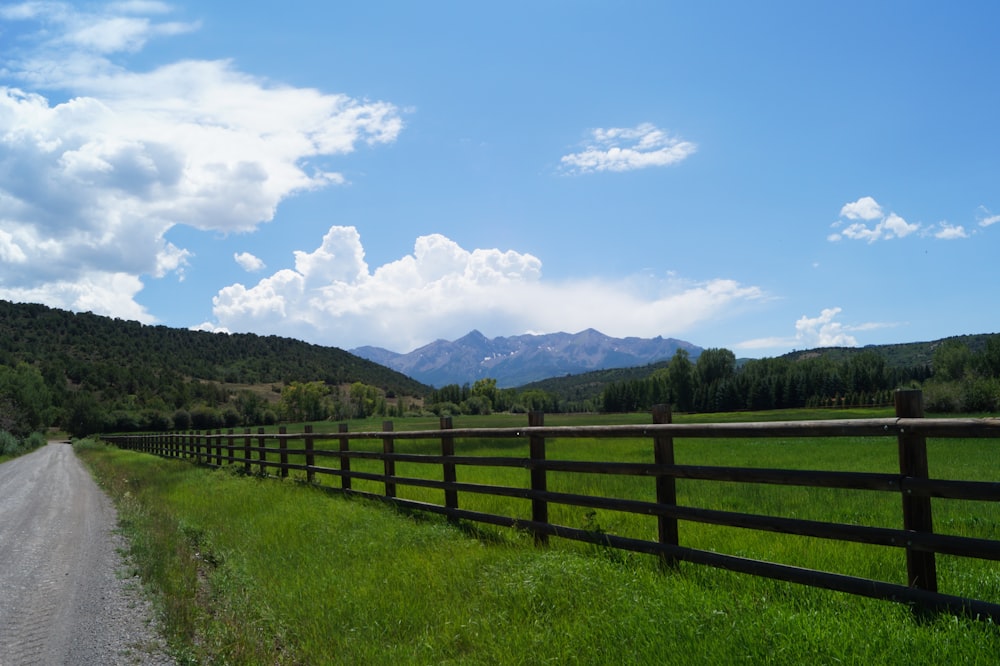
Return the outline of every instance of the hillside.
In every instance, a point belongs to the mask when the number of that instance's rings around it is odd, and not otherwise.
[[[890,367],[901,368],[925,365],[931,366],[935,349],[944,341],[954,341],[964,344],[974,353],[982,352],[993,333],[957,336],[932,341],[878,345],[871,345],[863,347],[830,347],[790,352],[780,357],[795,360],[821,357],[836,362],[845,361],[865,351],[872,350],[884,358]]]
[[[162,424],[179,410],[235,410],[243,413],[243,423],[259,416],[266,403],[276,402],[281,386],[293,382],[319,382],[331,388],[361,382],[388,399],[410,396],[421,399],[431,389],[409,377],[340,349],[315,345],[287,338],[246,334],[222,334],[147,325],[85,313],[78,314],[35,304],[17,304],[0,300],[0,391],[14,383],[19,395],[29,393],[44,414],[34,415],[30,422],[67,425],[73,411],[86,413],[80,417],[95,422],[92,428],[131,429]],[[0,421],[11,411],[25,412],[26,407],[0,403]],[[340,394],[330,396],[330,400],[341,400]]]
[[[317,380],[336,385],[358,381],[407,395],[424,395],[428,387],[400,373],[337,348],[325,347],[287,338],[249,334],[222,334],[147,325],[85,313],[78,314],[35,304],[17,304],[0,300],[0,364],[11,366],[20,361],[63,369],[68,379],[74,382],[101,372],[117,375],[138,373],[177,374],[193,379],[242,384],[272,383]]]
[[[701,349],[688,342],[671,338],[613,338],[591,328],[574,334],[560,333],[489,338],[475,330],[455,341],[438,340],[404,355],[375,347],[363,347],[351,350],[355,354],[392,368],[432,386],[472,383],[481,378],[496,378],[498,387],[516,387],[548,378],[601,370],[639,366],[671,358],[678,349],[684,349],[695,359]]]

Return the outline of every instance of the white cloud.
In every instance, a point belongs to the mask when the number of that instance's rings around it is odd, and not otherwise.
[[[0,43],[0,67],[6,81],[18,81],[21,88],[0,85],[0,256],[24,267],[0,275],[0,298],[15,298],[18,293],[54,294],[53,305],[94,300],[65,296],[64,283],[94,289],[93,297],[110,293],[104,286],[125,274],[141,290],[141,276],[181,275],[190,252],[166,242],[165,233],[176,224],[223,233],[250,230],[272,219],[280,202],[294,194],[345,182],[344,175],[319,168],[316,162],[328,156],[353,152],[358,145],[392,144],[403,127],[399,112],[392,104],[267,83],[236,69],[230,62],[187,60],[133,73],[111,59],[117,53],[139,50],[149,39],[194,30],[198,24],[161,21],[172,8],[163,2],[138,1],[84,7],[62,2],[21,3],[0,8],[0,19],[25,22],[19,39]],[[142,308],[115,296],[101,312],[128,317]],[[52,102],[38,91],[53,91],[64,102]]]
[[[843,206],[840,213],[841,217],[853,220],[861,219],[864,220],[871,220],[880,219],[884,216],[881,207],[872,197],[866,196]]]
[[[566,155],[561,158],[562,169],[570,173],[588,173],[604,171],[621,172],[650,167],[671,165],[680,162],[695,152],[697,148],[695,144],[669,135],[651,124],[646,123],[633,128],[599,128],[592,131],[592,141],[583,151]]]
[[[835,317],[841,313],[841,307],[823,309],[818,317],[811,318],[806,316],[801,317],[795,324],[797,340],[801,341],[806,348],[837,346],[858,346],[856,338],[848,334],[841,323],[834,321]]]
[[[229,330],[279,334],[346,348],[370,344],[405,352],[440,337],[458,337],[476,328],[497,336],[533,331],[574,331],[594,327],[610,335],[629,336],[677,335],[704,322],[728,316],[741,304],[765,297],[761,289],[722,279],[693,283],[672,279],[661,281],[638,278],[608,282],[593,280],[546,282],[541,277],[541,260],[529,254],[495,249],[466,250],[450,239],[437,234],[416,238],[413,253],[369,271],[356,228],[333,226],[324,237],[319,248],[311,252],[295,251],[295,269],[283,269],[251,286],[236,283],[221,290],[213,300],[215,321],[206,325]]]
[[[993,215],[987,208],[980,206],[978,210],[979,216],[978,224],[982,227],[988,227],[1000,221],[1000,215]]]
[[[903,218],[895,213],[884,214],[881,206],[872,197],[862,197],[856,201],[844,205],[840,213],[841,217],[850,220],[864,220],[847,225],[842,231],[828,235],[827,239],[832,242],[837,242],[845,238],[853,240],[862,240],[873,243],[880,240],[886,240],[905,237],[919,230],[921,225],[906,222]],[[872,227],[868,224],[872,222],[876,222]],[[834,226],[841,226],[839,221]]]
[[[264,262],[259,258],[248,252],[244,252],[240,253],[234,253],[234,259],[246,272],[256,272],[262,270],[265,266]]]
[[[89,271],[79,275],[73,280],[53,280],[37,286],[8,288],[1,291],[3,298],[16,302],[44,303],[54,307],[80,312],[87,311],[106,316],[111,316],[153,324],[156,319],[133,300],[143,285],[138,278],[131,274]]]
[[[939,225],[939,229],[934,233],[934,237],[940,239],[947,240],[968,238],[969,236],[964,227],[960,225],[953,225],[943,221]]]
[[[869,322],[851,325],[846,325],[836,320],[842,312],[841,307],[823,308],[817,317],[802,316],[794,323],[795,331],[794,337],[772,337],[747,340],[734,345],[734,349],[751,350],[761,350],[766,349],[784,352],[794,349],[808,349],[824,347],[854,347],[859,345],[854,333],[896,326],[898,324],[881,322]]]

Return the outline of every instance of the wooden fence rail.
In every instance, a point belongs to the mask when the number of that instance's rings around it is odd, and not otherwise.
[[[1000,561],[1000,541],[934,533],[930,498],[1000,502],[1000,482],[946,480],[929,478],[926,442],[928,437],[1000,439],[1000,419],[923,419],[922,393],[908,390],[896,392],[896,418],[783,422],[672,424],[668,408],[656,407],[651,425],[548,427],[541,413],[531,413],[526,428],[454,428],[450,417],[441,418],[439,430],[396,431],[388,420],[380,432],[349,432],[343,423],[335,433],[319,433],[308,427],[300,434],[243,431],[111,436],[102,438],[118,447],[215,466],[242,465],[244,471],[287,477],[290,470],[303,471],[310,482],[319,474],[339,477],[340,491],[387,500],[404,507],[443,514],[451,520],[466,520],[530,530],[540,545],[553,536],[658,556],[666,568],[684,561],[874,598],[911,604],[921,610],[936,610],[1000,621],[1000,603],[938,593],[935,554]],[[684,479],[891,492],[902,496],[902,529],[827,522],[677,505],[676,479]],[[686,465],[674,463],[674,438],[793,438],[861,436],[895,438],[898,443],[899,473],[843,472]],[[905,585],[741,557],[680,545],[678,521],[746,528],[771,532],[905,549],[907,574]],[[556,504],[656,516],[658,540],[644,540],[550,523],[547,509]],[[644,438],[652,441],[653,463],[547,459],[546,441],[555,438]],[[553,471],[654,478],[655,501],[586,495],[548,490],[548,478]],[[462,467],[522,468],[530,472],[528,488],[461,482],[455,469]],[[459,508],[462,493],[525,499],[531,503],[530,519]],[[528,444],[528,457],[457,455],[461,443],[485,440],[519,440]],[[443,490],[443,504],[399,497],[401,486]],[[398,476],[396,463],[429,465],[440,469],[439,479]],[[440,454],[397,451],[397,443],[409,440],[440,441]],[[351,460],[381,461],[381,472],[352,470]],[[375,482],[384,489],[381,493],[356,490],[351,480]],[[352,441],[381,441],[381,449],[351,450]]]

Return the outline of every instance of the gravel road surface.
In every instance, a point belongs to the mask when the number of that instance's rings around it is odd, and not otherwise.
[[[173,664],[152,625],[149,604],[142,597],[137,578],[125,578],[125,565],[118,551],[125,543],[115,531],[116,513],[112,502],[97,486],[68,444],[51,442],[37,451],[0,465],[0,666],[61,665]]]

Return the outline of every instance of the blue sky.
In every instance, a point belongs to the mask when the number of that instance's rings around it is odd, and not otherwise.
[[[920,341],[962,334],[996,332],[1000,236],[1000,54],[994,46],[1000,6],[992,2],[377,2],[134,2],[6,2],[0,5],[0,298],[182,327],[282,335],[347,349],[370,344],[401,352],[477,329],[489,336],[597,329],[612,336],[675,337],[749,357],[775,356],[794,349]]]

